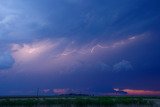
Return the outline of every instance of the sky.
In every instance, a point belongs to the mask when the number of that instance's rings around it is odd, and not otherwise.
[[[112,95],[116,94],[135,95],[160,95],[160,32],[160,0],[0,0],[0,96],[9,95],[35,95],[38,88],[41,95],[52,95],[72,93],[80,93],[100,95]]]

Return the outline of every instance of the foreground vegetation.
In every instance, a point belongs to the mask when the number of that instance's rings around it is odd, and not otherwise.
[[[132,104],[141,105],[153,105],[153,102],[148,100],[144,100],[144,98],[140,97],[94,97],[86,96],[82,97],[84,96],[78,97],[79,96],[73,97],[66,97],[62,96],[64,97],[51,97],[33,98],[35,97],[31,98],[10,98],[0,99],[0,105],[10,105],[8,106],[15,105],[30,105],[28,106],[35,105],[112,105],[123,104],[128,105]]]

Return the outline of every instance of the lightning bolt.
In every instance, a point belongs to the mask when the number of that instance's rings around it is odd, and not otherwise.
[[[64,52],[60,55],[65,56],[71,54],[75,52],[76,52],[75,48],[74,50],[68,52]]]
[[[105,49],[110,47],[106,46],[103,46],[99,44],[95,45],[97,46],[92,47],[91,52],[92,54],[96,48],[105,48]]]

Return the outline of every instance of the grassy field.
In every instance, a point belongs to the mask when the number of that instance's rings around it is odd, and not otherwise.
[[[24,105],[28,106],[39,105],[76,105],[80,106],[89,105],[112,105],[110,106],[119,104],[128,105],[134,104],[137,105],[154,105],[154,101],[152,100],[146,100],[149,99],[155,99],[151,97],[106,97],[84,96],[67,97],[63,96],[64,97],[60,96],[62,97],[37,97],[39,98],[33,97],[18,97],[10,98],[12,97],[1,98],[0,101],[0,105],[9,106],[19,106]]]

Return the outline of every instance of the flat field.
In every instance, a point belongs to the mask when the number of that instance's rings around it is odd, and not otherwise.
[[[141,97],[121,96],[116,97],[110,96],[42,96],[37,97],[31,96],[33,97],[22,96],[24,97],[0,97],[0,106],[3,107],[23,107],[27,106],[40,107],[65,107],[77,107],[81,106],[88,107],[160,107],[160,98],[158,97]]]

